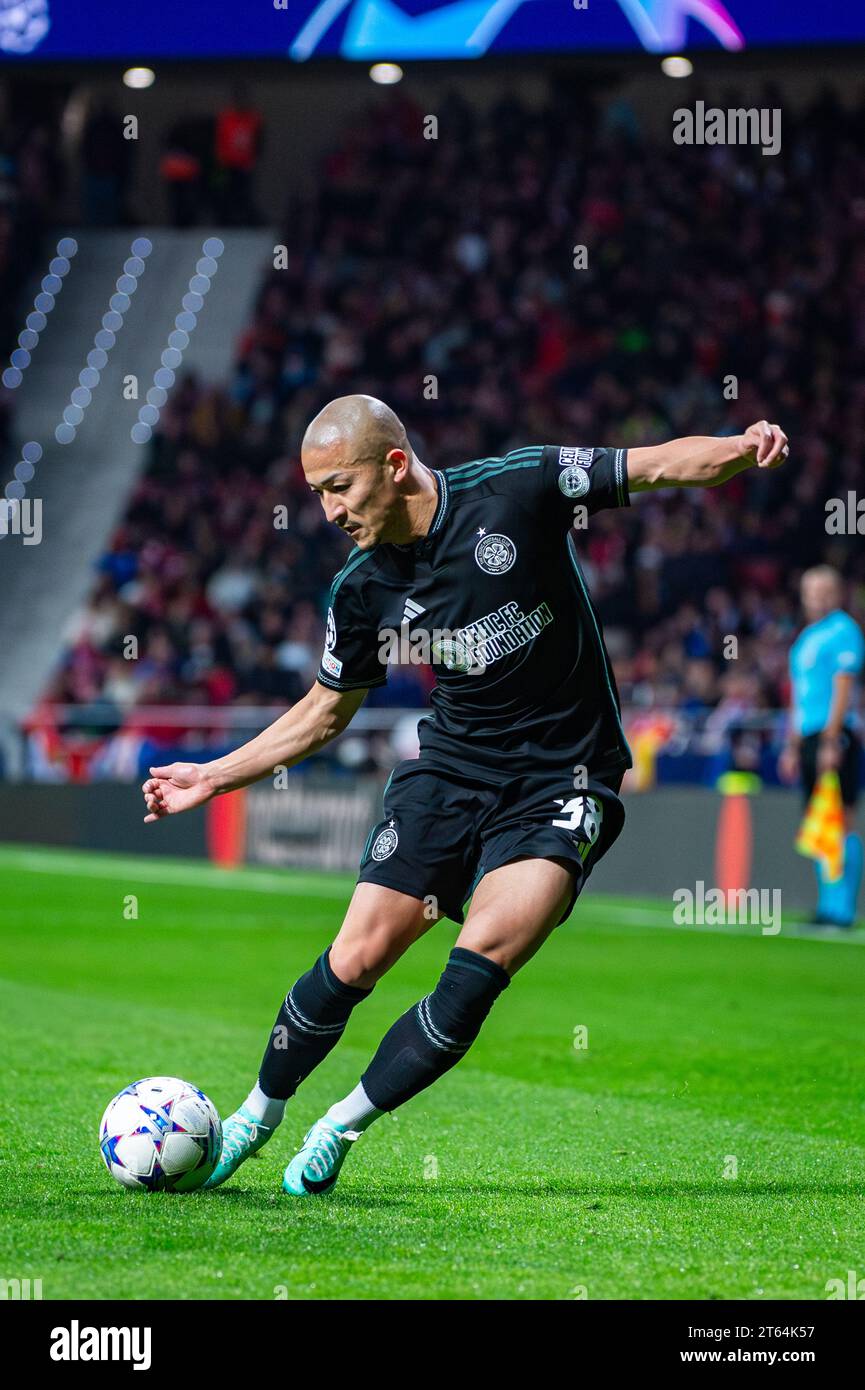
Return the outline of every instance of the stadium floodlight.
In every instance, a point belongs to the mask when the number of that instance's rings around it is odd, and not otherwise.
[[[672,55],[664,58],[661,63],[661,68],[665,75],[674,78],[684,78],[690,76],[693,72],[693,64],[686,56]]]
[[[149,67],[134,66],[126,70],[123,75],[123,83],[126,87],[137,90],[148,89],[155,81],[155,72]]]
[[[398,64],[390,62],[379,62],[372,65],[369,74],[372,81],[380,85],[394,85],[403,79],[403,70]]]

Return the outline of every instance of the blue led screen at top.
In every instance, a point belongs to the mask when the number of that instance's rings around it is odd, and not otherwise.
[[[665,53],[705,47],[734,50],[746,47],[865,41],[865,6],[853,0],[708,0],[599,0],[570,0],[179,0],[0,0],[0,60],[207,58],[281,57],[301,62],[324,58],[364,61],[375,59],[476,59],[488,53],[507,52],[644,50]]]

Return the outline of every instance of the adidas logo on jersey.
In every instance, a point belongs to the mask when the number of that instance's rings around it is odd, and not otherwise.
[[[411,623],[427,610],[409,597],[406,601],[402,619],[402,624]]]

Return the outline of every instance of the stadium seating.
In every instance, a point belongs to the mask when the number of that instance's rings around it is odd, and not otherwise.
[[[327,525],[299,470],[299,442],[307,421],[332,396],[360,390],[383,397],[403,416],[421,458],[440,467],[536,441],[636,445],[688,433],[734,433],[765,413],[781,419],[792,440],[792,465],[780,474],[743,477],[717,491],[642,496],[628,514],[599,515],[583,542],[589,582],[605,626],[628,716],[639,732],[659,709],[703,726],[709,756],[727,730],[786,705],[786,652],[798,622],[795,577],[805,564],[831,559],[853,580],[853,612],[865,619],[865,556],[857,537],[831,537],[813,525],[814,499],[856,486],[865,429],[862,231],[865,122],[827,95],[797,117],[785,111],[784,150],[772,160],[741,146],[696,152],[642,135],[621,111],[560,90],[531,112],[509,97],[481,116],[454,100],[441,119],[458,123],[459,141],[424,141],[420,116],[401,95],[354,124],[328,158],[315,196],[292,199],[281,236],[289,265],[266,275],[251,319],[240,334],[231,378],[216,386],[188,376],[170,397],[151,447],[148,466],[102,559],[89,603],[44,696],[49,703],[110,702],[122,724],[138,704],[290,703],[315,678],[329,581],[346,554],[346,541]],[[430,673],[399,670],[369,704],[423,705]],[[137,633],[143,659],[124,662],[119,637]],[[740,640],[737,660],[723,660],[722,638],[735,630]],[[588,268],[572,269],[572,247],[588,246]],[[272,525],[276,505],[288,504],[288,529]]]

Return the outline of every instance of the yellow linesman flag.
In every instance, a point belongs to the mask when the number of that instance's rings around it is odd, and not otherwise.
[[[799,853],[822,862],[825,880],[836,883],[843,875],[845,834],[844,816],[839,777],[836,771],[827,771],[820,775],[808,804],[795,841],[795,848]]]

